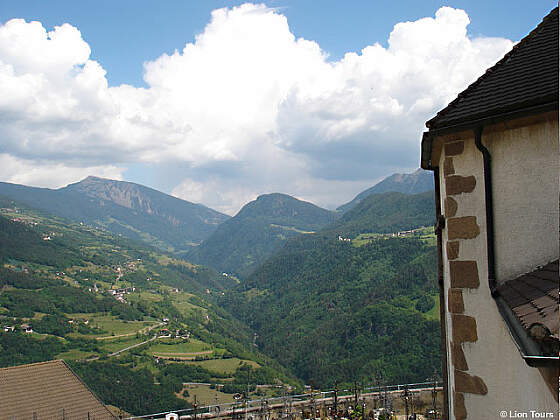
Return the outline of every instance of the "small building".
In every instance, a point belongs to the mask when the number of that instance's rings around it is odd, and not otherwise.
[[[457,420],[498,418],[503,411],[509,418],[516,413],[558,413],[559,314],[558,309],[559,207],[558,46],[558,8],[554,8],[541,23],[497,63],[426,124],[429,130],[422,135],[421,168],[434,171],[435,176],[441,318],[446,417]]]
[[[4,332],[14,332],[15,328],[15,326],[4,326],[3,329]]]
[[[169,329],[163,329],[159,330],[159,337],[164,338],[169,338],[171,337],[171,333]]]
[[[33,331],[32,326],[28,324],[21,324],[21,328],[23,332],[28,333],[32,333]]]
[[[4,368],[0,368],[0,420],[23,419],[82,419],[115,420],[116,418],[91,390],[87,386],[69,367],[64,361],[60,360],[51,361]]]

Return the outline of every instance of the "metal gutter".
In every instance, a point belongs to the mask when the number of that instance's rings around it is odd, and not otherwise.
[[[433,142],[433,138],[438,136],[465,131],[472,130],[477,127],[481,127],[503,122],[509,120],[516,119],[553,111],[558,111],[560,103],[556,100],[551,102],[527,107],[513,111],[508,111],[497,114],[476,119],[440,127],[427,126],[429,131],[423,133],[421,148],[421,168],[431,170],[431,158]]]
[[[525,106],[522,108],[516,110],[504,111],[489,115],[483,116],[477,118],[460,121],[447,125],[445,124],[440,127],[434,126],[431,124],[426,126],[432,134],[439,135],[457,132],[470,129],[477,126],[485,126],[518,118],[526,117],[537,114],[558,110],[559,106],[559,101],[558,99],[539,104]]]

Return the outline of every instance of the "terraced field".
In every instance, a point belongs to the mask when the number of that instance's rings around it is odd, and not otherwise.
[[[257,363],[250,360],[244,360],[237,358],[229,358],[225,359],[216,359],[200,361],[187,362],[188,364],[192,364],[200,366],[207,370],[211,372],[227,374],[231,374],[235,373],[236,369],[244,364],[257,368],[261,366]]]

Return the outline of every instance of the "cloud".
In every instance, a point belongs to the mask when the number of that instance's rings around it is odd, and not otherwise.
[[[281,147],[318,157],[316,173],[335,177],[341,166],[346,166],[350,177],[363,178],[371,166],[409,166],[418,161],[419,139],[426,120],[453,99],[463,89],[513,46],[512,42],[504,39],[479,38],[472,40],[467,36],[468,17],[464,11],[445,7],[438,10],[435,17],[397,24],[390,35],[387,49],[378,44],[365,47],[360,54],[348,53],[339,61],[331,65],[330,69],[314,80],[314,85],[298,84],[280,107],[278,130]],[[352,150],[353,159],[343,152],[344,147]],[[335,168],[335,173],[328,168]]]
[[[90,174],[120,177],[125,167],[147,165],[164,174],[169,167],[183,168],[172,193],[188,200],[200,202],[231,213],[259,193],[279,191],[317,200],[316,204],[336,206],[381,177],[401,168],[412,169],[418,166],[419,142],[424,122],[512,47],[512,41],[495,38],[470,38],[467,33],[469,18],[464,11],[443,6],[434,16],[395,25],[386,48],[379,44],[369,45],[359,53],[349,52],[340,61],[329,61],[328,55],[316,42],[296,37],[290,30],[287,19],[278,10],[254,3],[215,10],[203,32],[181,49],[144,64],[144,78],[148,87],[109,86],[102,65],[90,59],[91,49],[77,28],[65,23],[48,32],[40,23],[13,19],[0,26],[0,155],[4,161],[25,163],[20,165],[7,164],[0,173],[2,180],[56,186]]]
[[[68,184],[70,180],[79,180],[84,178],[91,174],[95,174],[101,177],[119,180],[122,180],[122,174],[125,168],[120,168],[108,165],[88,167],[80,166],[75,167],[59,163],[39,161],[31,161],[17,158],[7,154],[0,154],[0,181],[5,182],[49,188],[57,188],[62,187]]]

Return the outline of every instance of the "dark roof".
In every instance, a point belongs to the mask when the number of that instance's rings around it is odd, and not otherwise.
[[[425,124],[430,130],[450,127],[497,116],[549,105],[558,110],[559,74],[558,65],[559,61],[558,12],[558,7],[550,12],[537,27],[516,45],[505,56],[465,90],[459,94],[457,98]]]
[[[52,361],[9,367],[0,369],[0,420],[23,419],[33,419],[35,412],[37,420],[46,419],[61,419],[63,411],[65,420],[84,420],[89,418],[99,420],[115,420],[114,416],[70,368],[61,360]]]
[[[501,284],[497,290],[511,310],[523,328],[541,347],[545,355],[558,355],[559,327],[559,269],[558,260],[527,274]],[[553,353],[555,348],[556,354],[546,354]]]

